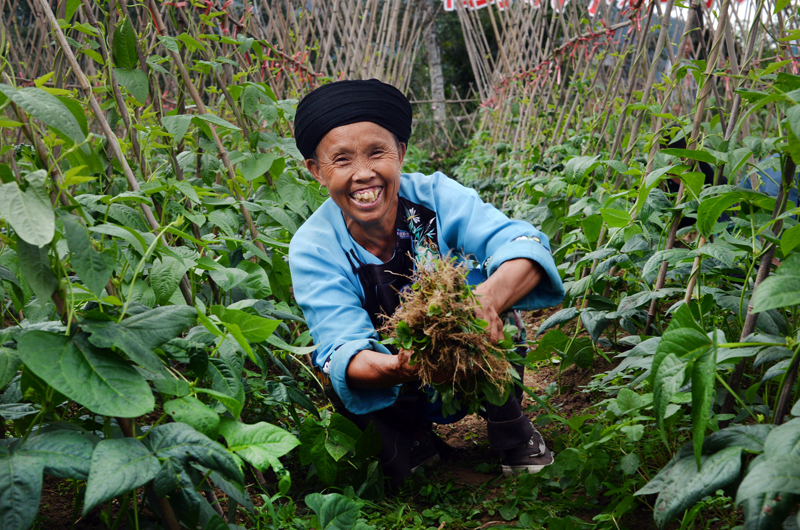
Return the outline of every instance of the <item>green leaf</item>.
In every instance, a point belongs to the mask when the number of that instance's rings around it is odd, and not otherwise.
[[[192,120],[193,116],[191,115],[176,115],[172,116],[164,116],[161,118],[161,122],[169,134],[173,135],[173,144],[179,143],[185,135]]]
[[[253,153],[252,157],[247,159],[244,163],[239,166],[242,176],[248,181],[252,181],[268,172],[274,161],[278,158],[277,155],[270,153],[265,154],[259,153]]]
[[[220,427],[220,431],[227,441],[229,450],[235,452],[241,457],[249,462],[259,470],[264,471],[271,466],[276,469],[282,468],[277,458],[285,455],[300,444],[297,438],[283,429],[265,422],[261,422],[251,425],[247,425],[229,418],[223,418]]]
[[[207,114],[200,114],[193,117],[192,122],[198,125],[203,122],[207,122],[222,128],[232,130],[241,130],[240,128],[225,120],[213,114],[205,113]]]
[[[16,350],[0,346],[0,389],[5,388],[8,383],[16,376],[22,364],[21,360],[18,355]]]
[[[695,150],[671,148],[661,149],[662,153],[683,158],[705,162],[713,165],[717,165],[717,159],[711,154],[702,150]]]
[[[538,329],[536,335],[537,336],[541,335],[545,331],[555,326],[569,321],[576,317],[579,313],[577,309],[573,307],[568,307],[557,312],[548,318]]]
[[[215,471],[212,471],[209,477],[215,486],[222,490],[226,495],[248,511],[255,514],[255,508],[246,489],[241,485],[227,480]]]
[[[571,184],[576,184],[580,183],[587,173],[599,166],[597,160],[599,156],[590,157],[586,156],[579,156],[573,158],[566,162],[564,169],[564,177],[567,182]]]
[[[220,420],[218,415],[206,405],[193,396],[187,396],[180,398],[171,400],[164,404],[164,411],[172,417],[174,421],[185,423],[191,426],[196,430],[212,439],[216,439],[218,434]]]
[[[604,221],[612,228],[620,228],[628,226],[631,221],[631,217],[628,212],[611,208],[601,208],[599,211]]]
[[[648,174],[646,177],[644,186],[646,190],[646,194],[658,181],[658,180],[675,167],[671,165],[666,167],[655,170]]]
[[[313,493],[305,496],[305,504],[311,508],[317,515],[319,522],[320,530],[349,530],[355,527],[358,517],[360,509],[360,505],[355,501],[338,493],[333,493],[325,495],[317,493]]]
[[[125,88],[133,98],[143,105],[146,103],[149,95],[149,86],[147,76],[142,70],[135,68],[114,68],[115,77],[119,85]]]
[[[0,185],[0,216],[9,222],[19,238],[33,246],[41,247],[51,242],[55,232],[55,215],[46,192],[40,187],[31,185],[23,192],[16,182]]]
[[[717,242],[707,243],[700,248],[694,251],[689,253],[690,258],[699,255],[709,256],[721,262],[728,267],[733,267],[735,259],[735,256],[732,250],[725,244]]]
[[[96,346],[102,348],[116,347],[122,350],[141,366],[152,372],[165,376],[173,377],[166,372],[162,361],[153,351],[178,335],[194,323],[197,313],[194,308],[186,306],[162,306],[125,319],[119,324],[109,321],[95,321],[85,320],[81,323],[83,330],[92,333],[88,340]]]
[[[682,513],[704,497],[729,484],[738,478],[741,467],[741,447],[730,447],[708,457],[703,457],[702,465],[699,471],[693,458],[680,458],[668,471],[654,508],[654,517],[658,526],[663,528],[665,524]]]
[[[156,299],[159,304],[167,304],[177,289],[180,282],[184,274],[189,270],[189,266],[175,258],[168,256],[164,256],[156,260],[150,270],[149,276],[150,284],[156,295]]]
[[[664,421],[667,416],[667,409],[673,396],[684,384],[686,363],[671,353],[662,358],[657,368],[654,363],[653,371],[654,383],[654,411],[659,429],[660,429],[662,438],[666,442],[667,438],[664,426]]]
[[[786,111],[787,120],[790,126],[792,131],[796,136],[800,137],[800,105],[795,105]]]
[[[776,492],[800,494],[800,456],[795,454],[789,455],[777,454],[753,461],[751,467],[739,486],[736,497],[736,504],[741,503],[746,500],[767,493]]]
[[[148,241],[138,232],[132,228],[110,224],[103,224],[94,226],[89,228],[90,231],[108,235],[119,238],[129,243],[133,249],[143,256],[146,252],[146,250],[149,245]]]
[[[176,490],[181,486],[181,479],[180,475],[181,471],[179,464],[172,458],[167,458],[164,461],[154,479],[153,484],[154,491],[158,497],[164,497]]]
[[[17,90],[7,85],[0,83],[0,92],[6,96],[28,113],[55,130],[61,137],[77,144],[83,143],[86,139],[78,122],[66,106],[56,97],[41,89],[30,87]]]
[[[757,313],[776,308],[787,307],[800,304],[800,255],[795,254],[786,259],[778,269],[775,274],[768,277],[761,283],[755,291],[752,298],[753,312]]]
[[[599,311],[585,311],[581,313],[581,320],[586,329],[589,333],[593,342],[597,343],[600,339],[602,333],[612,321],[606,317],[607,313]]]
[[[0,456],[0,519],[3,523],[4,530],[27,530],[33,523],[37,513],[41,497],[43,465],[22,456],[8,455],[4,448],[0,450],[0,455],[6,452],[6,456]]]
[[[101,297],[104,289],[111,276],[116,261],[112,250],[99,252],[94,249],[87,229],[80,223],[72,219],[66,218],[63,221],[69,249],[72,256],[71,262],[75,271],[88,289],[98,297]]]
[[[621,466],[622,470],[625,474],[630,475],[634,474],[638,470],[640,463],[640,459],[636,453],[629,453],[623,457],[620,461]]]
[[[783,528],[783,523],[790,513],[796,502],[797,496],[784,492],[767,492],[755,495],[749,498],[743,503],[745,523],[746,530],[773,530],[779,528]]]
[[[736,425],[725,428],[713,433],[706,438],[704,443],[703,452],[707,454],[711,454],[732,446],[739,446],[745,451],[752,453],[760,453],[764,451],[764,443],[768,435],[773,430],[774,426],[770,424],[754,424],[750,425]]]
[[[708,424],[709,414],[715,395],[716,353],[716,344],[709,351],[702,354],[694,363],[691,374],[692,386],[692,428],[695,457],[698,468],[700,468],[701,458],[705,433]]]
[[[796,225],[783,232],[780,242],[781,251],[785,257],[800,243],[800,225]]]
[[[112,45],[112,56],[115,66],[119,68],[132,69],[137,67],[138,63],[138,58],[136,50],[137,46],[137,36],[129,17],[125,16],[120,21],[115,30]]]
[[[18,351],[26,366],[35,374],[58,391],[97,414],[119,417],[135,417],[151,412],[155,404],[152,392],[145,379],[132,367],[109,350],[98,350],[91,346],[82,334],[71,339],[62,335],[40,331],[28,331],[18,339]]]
[[[19,262],[20,270],[24,278],[36,295],[40,305],[43,306],[48,302],[51,296],[58,286],[58,281],[51,271],[47,247],[38,247],[30,245],[20,239],[17,243],[17,255]]]
[[[779,426],[772,430],[766,439],[764,446],[764,455],[791,455],[800,457],[800,418],[796,418],[788,422]]]
[[[230,402],[221,401],[236,419],[238,418],[244,405],[245,397],[244,388],[240,378],[224,360],[217,358],[209,359],[208,373],[212,383],[212,389],[229,397],[234,401]]]
[[[229,309],[219,305],[211,307],[212,313],[218,317],[224,323],[236,324],[243,335],[248,341],[255,342],[260,342],[265,341],[269,338],[282,322],[281,320],[274,320],[252,315],[243,311],[234,309]]]
[[[87,436],[79,431],[67,430],[45,431],[32,436],[15,451],[16,454],[36,462],[42,466],[46,474],[59,478],[79,480],[86,480],[90,471],[90,467],[94,446]]]
[[[99,504],[105,502],[143,485],[153,479],[157,474],[161,466],[158,460],[147,448],[142,442],[135,438],[101,439],[92,455],[91,467],[87,483],[83,512],[84,516]]]
[[[184,465],[191,462],[195,462],[207,468],[218,471],[224,477],[238,484],[243,485],[244,479],[241,471],[232,457],[223,446],[195,430],[190,426],[183,423],[172,423],[152,428],[146,441],[153,452],[160,458],[173,458]]]

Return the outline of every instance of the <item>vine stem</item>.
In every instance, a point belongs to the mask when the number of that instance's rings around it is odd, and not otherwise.
[[[228,172],[228,177],[231,182],[231,189],[240,203],[240,210],[249,229],[253,242],[262,252],[266,253],[265,247],[258,239],[258,232],[251,215],[244,203],[244,199],[235,185],[236,175],[227,151],[217,133],[214,124],[208,123],[214,141],[218,148],[220,157]],[[171,50],[167,50],[178,68],[184,84],[196,106],[198,113],[202,115],[209,113],[191,79],[179,54]],[[159,35],[166,35],[166,30],[155,0],[150,0],[149,4],[153,22]],[[42,2],[46,0],[38,0]]]
[[[726,390],[728,390],[729,394],[734,396],[735,398],[740,404],[749,414],[754,420],[758,421],[757,417],[754,414],[742,399],[737,394],[733,393],[727,382],[718,374],[720,373],[715,373],[715,376],[718,382],[720,382]]]
[[[107,140],[110,149],[119,163],[125,175],[129,188],[133,191],[139,191],[139,184],[123,152],[117,137],[111,128],[93,92],[92,88],[80,66],[64,33],[57,21],[47,0],[37,0],[46,18],[50,24],[53,33],[79,83],[80,89]],[[154,231],[159,230],[159,224],[148,204],[140,203],[140,208],[150,228]],[[187,305],[194,306],[193,297],[188,280],[184,274],[179,285]]]

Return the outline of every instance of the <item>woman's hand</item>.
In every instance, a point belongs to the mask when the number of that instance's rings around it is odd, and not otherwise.
[[[539,264],[526,258],[520,258],[507,261],[500,265],[493,275],[473,290],[481,305],[476,311],[476,316],[488,322],[488,330],[491,342],[495,344],[503,339],[503,323],[499,315],[510,307],[537,286],[545,273]]]
[[[504,338],[503,327],[503,323],[496,306],[496,302],[494,302],[489,294],[478,294],[478,288],[475,292],[480,302],[481,306],[476,309],[476,316],[488,322],[487,330],[489,334],[491,343],[496,344]]]
[[[388,388],[399,384],[418,379],[418,368],[409,364],[411,352],[407,350],[400,350],[399,355],[392,355],[370,350],[362,350],[352,357],[346,372],[346,376],[348,385],[359,388]]]

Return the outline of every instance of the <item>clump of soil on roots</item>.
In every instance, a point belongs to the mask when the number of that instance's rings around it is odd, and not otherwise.
[[[466,281],[467,268],[452,261],[435,260],[417,265],[412,287],[401,293],[401,305],[393,315],[386,317],[380,332],[394,340],[396,345],[412,352],[411,363],[418,365],[419,380],[441,392],[455,393],[457,397],[476,405],[480,398],[479,393],[503,395],[511,384],[510,366],[504,355],[506,345],[493,346],[484,322],[479,320],[475,313],[480,304]]]

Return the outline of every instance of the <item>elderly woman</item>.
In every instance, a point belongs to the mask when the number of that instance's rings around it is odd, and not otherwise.
[[[502,314],[512,308],[530,310],[559,304],[565,294],[545,236],[526,222],[510,220],[491,205],[482,202],[475,191],[462,186],[442,174],[400,174],[413,122],[411,104],[399,90],[376,80],[335,82],[312,91],[299,102],[295,122],[295,139],[309,171],[331,196],[298,231],[290,244],[289,259],[295,294],[318,348],[312,359],[336,394],[332,396],[339,411],[364,430],[372,422],[383,440],[380,456],[384,472],[397,483],[422,464],[437,457],[439,443],[431,429],[431,420],[447,422],[430,404],[405,351],[391,352],[379,342],[380,314],[392,314],[399,305],[399,291],[408,284],[416,258],[425,255],[454,255],[477,260],[482,281],[475,291],[481,301],[480,317],[489,322],[492,341],[502,337]],[[521,410],[521,393],[515,394],[503,406],[485,405],[490,447],[501,453],[503,472],[525,471],[536,472],[554,461],[542,438]]]

